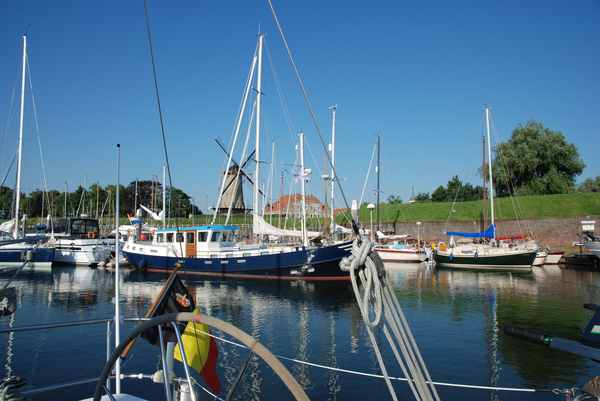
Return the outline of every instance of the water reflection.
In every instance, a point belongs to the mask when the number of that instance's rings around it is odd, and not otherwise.
[[[542,387],[579,384],[592,374],[593,365],[584,359],[504,336],[499,327],[506,324],[539,328],[548,333],[575,339],[590,315],[580,306],[585,302],[599,302],[598,273],[566,270],[555,267],[536,268],[530,275],[519,274],[438,270],[426,264],[399,264],[386,267],[433,377],[437,380],[486,385]],[[268,282],[185,278],[186,283],[203,312],[232,323],[257,338],[274,353],[325,365],[376,373],[378,369],[349,283]],[[13,323],[17,325],[107,317],[112,315],[114,282],[114,274],[101,270],[74,268],[55,268],[50,272],[29,272],[20,276],[13,284],[18,288],[18,310]],[[10,369],[39,385],[97,375],[104,362],[104,328],[92,326],[68,332],[17,333],[8,347],[0,347],[0,360],[11,362],[4,370]],[[306,389],[311,399],[346,400],[388,397],[382,381],[286,362],[293,374]],[[128,316],[142,316],[161,286],[165,275],[127,272],[120,277],[124,313]],[[288,399],[287,392],[264,364],[253,357],[236,399]],[[245,349],[220,345],[219,372],[225,388],[237,377],[238,370],[249,355]],[[156,351],[141,343],[141,349],[127,365],[129,371],[152,371],[156,366]],[[510,394],[441,389],[443,399],[515,399]],[[66,358],[77,371],[59,366],[49,371],[43,368]],[[151,396],[155,394],[145,386],[133,385],[138,394]],[[90,388],[75,389],[73,396],[87,396]],[[384,350],[384,357],[390,366],[393,358],[389,350]],[[12,323],[6,318],[0,321],[2,327]],[[8,336],[0,337],[1,344],[8,344]],[[398,384],[399,392],[408,392],[406,387]],[[55,399],[53,394],[35,399]],[[391,375],[402,375],[392,369]]]

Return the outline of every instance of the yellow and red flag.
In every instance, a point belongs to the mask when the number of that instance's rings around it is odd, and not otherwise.
[[[218,355],[218,349],[214,338],[209,335],[209,328],[206,324],[197,322],[188,322],[182,335],[182,343],[185,353],[187,365],[197,371],[203,378],[205,382],[212,392],[216,394],[220,393],[220,382],[216,371]],[[174,354],[175,359],[182,362],[183,360],[179,347],[176,346]],[[200,313],[197,307],[193,313],[199,315]]]

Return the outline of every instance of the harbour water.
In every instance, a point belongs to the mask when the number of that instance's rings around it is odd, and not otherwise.
[[[386,267],[434,381],[525,388],[545,388],[581,386],[587,379],[598,373],[598,363],[506,336],[499,329],[506,324],[540,329],[549,334],[576,339],[591,315],[581,305],[587,302],[600,303],[600,273],[564,270],[554,266],[535,268],[531,274],[491,273],[440,271],[426,265],[399,264]],[[369,373],[380,373],[349,283],[235,281],[215,279],[189,279],[185,280],[204,312],[232,323],[257,338],[275,354],[323,365]],[[79,379],[89,379],[99,375],[106,357],[106,325],[97,325],[0,335],[0,369],[3,377],[10,373],[24,377],[33,388]],[[46,272],[23,272],[13,283],[18,289],[18,309],[13,318],[0,318],[0,327],[15,326],[111,317],[113,312],[114,273],[97,269],[56,267]],[[383,380],[283,361],[313,400],[339,400],[390,399]],[[122,303],[125,316],[143,316],[152,298],[159,290],[165,275],[126,271],[122,276]],[[254,400],[272,400],[291,399],[282,384],[263,362],[253,357],[235,399]],[[562,398],[550,393],[519,393],[438,387],[442,400],[554,400]],[[247,351],[219,342],[219,373],[223,387],[227,389],[248,355]],[[140,340],[122,370],[127,373],[153,373],[158,366],[157,350]],[[32,400],[78,399],[91,396],[94,385],[87,385],[31,396]],[[144,381],[128,381],[123,385],[129,392],[151,399],[163,399],[162,386]],[[383,345],[391,376],[402,376],[399,368],[392,364],[392,353]],[[411,399],[407,385],[397,381],[395,386],[405,399]],[[125,333],[132,329],[134,323],[126,323]],[[385,337],[378,336],[381,345]]]

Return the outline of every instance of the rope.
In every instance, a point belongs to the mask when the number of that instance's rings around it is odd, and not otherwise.
[[[435,381],[429,381],[426,383],[438,386],[457,388],[496,391],[506,391],[531,393],[536,392],[552,392],[556,389],[542,389],[530,388],[508,387],[491,386],[455,383]],[[291,362],[326,370],[366,377],[381,379],[385,379],[385,376],[381,374],[371,373],[320,364],[276,354],[275,355],[277,358]],[[220,337],[212,333],[203,331],[198,331],[217,340],[239,348],[248,349],[246,346],[237,342]],[[409,378],[396,376],[387,376],[391,381],[410,382]],[[206,389],[209,394],[214,395]]]
[[[397,398],[372,329],[381,325],[385,336],[416,400],[431,401],[440,399],[438,395],[403,312],[393,292],[390,282],[386,279],[386,275],[382,261],[377,254],[372,252],[372,243],[365,238],[360,245],[356,239],[353,244],[351,256],[343,259],[340,263],[340,269],[350,272],[352,285],[356,298],[380,367],[392,398],[397,401]],[[357,271],[361,282],[362,292],[359,288],[356,275]]]
[[[376,148],[376,144],[374,144],[371,155],[367,171],[363,185],[362,189],[359,204],[359,208],[361,204],[362,205],[367,184],[371,174],[372,162],[373,162]]]
[[[327,146],[323,136],[305,86],[293,56],[284,32],[271,0],[267,0],[269,6],[273,16],[276,25],[287,53],[289,60],[294,72],[312,121],[315,127],[328,163],[328,167],[332,169],[335,177],[339,177],[336,169],[332,162],[331,157],[327,149]],[[339,190],[346,208],[350,209],[350,205],[341,184],[341,180],[337,180]],[[358,225],[353,221],[353,226],[354,230],[358,235]]]

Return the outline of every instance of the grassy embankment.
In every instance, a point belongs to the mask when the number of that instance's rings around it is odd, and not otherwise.
[[[495,198],[495,211],[497,220],[512,220],[516,218],[515,208],[519,219],[541,219],[579,217],[600,215],[600,193],[581,193],[550,195],[524,196],[509,198]],[[469,201],[467,202],[457,202],[452,209],[452,202],[418,202],[411,204],[382,204],[380,210],[382,222],[445,221],[450,214],[450,221],[470,221],[479,219],[482,209],[482,201]],[[364,205],[360,211],[362,222],[369,220],[369,211]]]

